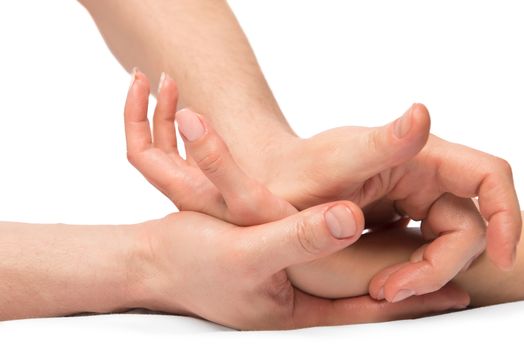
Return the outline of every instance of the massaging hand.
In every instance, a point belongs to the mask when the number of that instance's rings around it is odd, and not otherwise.
[[[507,162],[485,153],[443,140],[431,134],[426,144],[427,132],[429,128],[429,115],[424,106],[415,104],[401,118],[386,127],[366,129],[350,127],[335,128],[307,139],[300,139],[290,136],[291,140],[276,142],[278,149],[265,156],[271,158],[264,169],[260,165],[255,170],[257,158],[252,159],[253,165],[248,173],[261,178],[272,192],[288,200],[299,209],[330,200],[343,199],[351,200],[363,207],[384,197],[393,202],[396,209],[414,219],[426,219],[429,207],[446,192],[465,198],[479,197],[481,214],[488,223],[488,255],[499,267],[510,268],[514,262],[514,251],[520,235],[521,221],[518,202],[513,183],[511,169]],[[355,172],[355,162],[358,158],[360,162],[368,161],[368,166],[359,167],[360,172]],[[359,159],[366,155],[364,160]]]
[[[334,300],[314,297],[293,287],[285,271],[291,266],[305,263],[334,253],[356,242],[363,228],[363,218],[356,206],[350,202],[341,201],[314,207],[277,221],[252,227],[239,227],[200,213],[184,212],[172,214],[163,219],[143,224],[143,239],[150,248],[141,270],[148,277],[143,287],[148,309],[198,316],[236,329],[284,329],[316,326],[374,322],[417,317],[454,308],[464,308],[469,302],[468,295],[451,285],[431,294],[408,299],[402,302],[393,304],[374,300],[368,296]],[[332,224],[335,217],[345,225]]]
[[[222,140],[202,118],[189,110],[182,110],[176,114],[180,132],[183,136],[190,162],[183,160],[177,153],[174,124],[176,105],[176,86],[169,77],[165,77],[160,85],[158,101],[153,122],[154,143],[153,143],[147,119],[147,97],[149,92],[148,81],[142,73],[138,72],[134,75],[136,80],[129,94],[126,106],[126,129],[129,159],[148,179],[177,204],[180,209],[201,211],[237,224],[254,224],[275,220],[296,212],[290,204],[274,196],[260,184],[246,176],[233,160]],[[392,281],[399,280],[398,275],[411,276],[411,294],[429,293],[440,288],[484,250],[484,231],[470,231],[466,228],[449,224],[440,226],[436,219],[447,205],[440,205],[429,211],[426,231],[434,234],[447,233],[428,246],[423,261],[396,268],[401,271],[392,276]],[[389,288],[385,291],[389,301],[400,301],[399,296],[407,297],[406,288],[397,288],[402,291],[398,296],[394,289]],[[368,157],[359,162],[356,158],[354,172],[359,173],[361,167],[372,166]],[[450,243],[458,247],[451,254],[446,254]],[[447,200],[448,206],[459,201],[470,200]],[[311,293],[316,293],[314,287],[304,289]],[[299,283],[300,275],[293,279]],[[430,268],[423,263],[429,261]],[[471,215],[478,215],[475,209]],[[383,274],[380,280],[384,281]]]

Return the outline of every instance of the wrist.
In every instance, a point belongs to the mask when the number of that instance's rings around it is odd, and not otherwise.
[[[94,279],[90,281],[92,295],[106,296],[102,299],[95,297],[94,307],[90,311],[100,313],[115,312],[138,308],[146,308],[147,304],[144,283],[147,279],[146,269],[148,258],[147,248],[140,241],[140,235],[142,224],[133,224],[131,225],[114,225],[103,240],[100,239],[97,257],[100,272],[93,274]]]
[[[129,292],[126,303],[134,308],[142,308],[150,310],[166,312],[177,314],[188,314],[184,307],[178,302],[178,296],[181,291],[177,278],[177,270],[172,266],[172,262],[169,257],[163,256],[161,246],[163,245],[161,238],[165,229],[162,224],[164,219],[158,219],[129,226],[128,232],[133,242],[127,265],[128,287]],[[169,231],[174,230],[170,226]]]

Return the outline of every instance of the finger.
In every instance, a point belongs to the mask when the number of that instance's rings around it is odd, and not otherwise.
[[[395,302],[403,299],[411,295],[419,295],[435,291],[439,289],[458,274],[469,263],[484,250],[485,246],[484,224],[473,203],[470,199],[457,198],[451,195],[445,195],[438,200],[431,209],[427,219],[434,231],[438,233],[439,237],[413,253],[411,261],[389,275],[384,285],[384,296],[388,301]]]
[[[385,298],[384,293],[384,287],[387,281],[391,275],[399,270],[405,266],[409,264],[409,262],[403,262],[388,267],[378,272],[372,279],[369,284],[368,291],[371,297],[377,300],[382,300]]]
[[[244,234],[245,243],[250,249],[255,250],[251,256],[258,257],[250,262],[255,266],[263,266],[265,272],[269,276],[290,266],[315,260],[340,250],[354,243],[361,235],[364,225],[363,215],[359,207],[349,201],[340,201],[314,207],[281,220],[250,228],[249,234]]]
[[[360,140],[360,144],[351,145],[359,149],[361,154],[366,154],[366,157],[359,157],[355,170],[356,178],[366,179],[370,178],[383,171],[403,163],[417,154],[424,146],[429,136],[430,124],[430,120],[429,113],[424,105],[420,104],[413,104],[411,108],[401,117],[393,122],[385,126],[376,128],[370,128],[363,132]]]
[[[229,221],[241,225],[252,225],[264,223],[280,219],[297,211],[290,204],[273,195],[267,188],[255,180],[247,176],[234,160],[226,144],[211,126],[200,116],[188,109],[183,109],[176,114],[176,118],[180,132],[183,137],[187,152],[207,178],[217,187],[227,205],[227,211],[223,216]]]
[[[491,260],[501,269],[510,269],[514,266],[516,247],[520,238],[522,223],[519,204],[513,181],[511,167],[506,161],[467,147],[453,144],[453,148],[445,152],[446,162],[441,163],[438,170],[438,176],[439,184],[443,191],[450,192],[461,197],[479,197],[479,205],[482,216],[488,221],[487,236],[487,252]],[[437,146],[434,151],[439,152],[439,145],[445,141],[435,138]],[[472,158],[475,161],[464,161]]]
[[[410,319],[444,312],[453,309],[462,309],[469,305],[470,299],[468,294],[453,284],[449,284],[440,290],[433,293],[420,296],[415,296],[398,303],[389,303],[385,301],[378,301],[366,296],[334,300],[327,300],[314,297],[296,290],[292,324],[294,328],[352,324],[380,322],[403,319]]]
[[[132,74],[132,81],[128,93],[124,111],[125,131],[128,157],[133,155],[149,148],[152,142],[151,136],[151,132],[147,115],[149,91],[149,83],[146,76],[135,67]]]
[[[178,91],[175,82],[170,76],[165,73],[162,73],[160,80],[157,97],[157,104],[155,108],[153,120],[153,135],[154,145],[170,155],[170,153],[178,155],[175,126],[175,118],[178,96]]]

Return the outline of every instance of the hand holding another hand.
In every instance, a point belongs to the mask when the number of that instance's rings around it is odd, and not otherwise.
[[[223,141],[201,117],[188,110],[178,112],[176,118],[186,146],[188,161],[178,155],[174,125],[177,91],[173,80],[168,77],[162,78],[153,123],[154,142],[151,135],[147,118],[147,97],[150,89],[143,73],[137,72],[126,106],[126,129],[129,159],[151,182],[172,199],[180,209],[200,211],[236,224],[245,225],[255,224],[276,220],[297,212],[289,203],[271,194],[263,185],[247,176],[236,164]],[[464,234],[464,230],[453,230],[453,223],[441,225],[437,217],[446,205],[435,205],[433,210],[428,210],[425,226],[437,239],[427,246],[424,253],[418,253],[419,259],[410,263],[387,270],[377,276],[371,294],[378,298],[386,297],[391,301],[399,301],[398,291],[404,298],[413,294],[429,293],[442,287],[484,250],[484,233],[482,229]],[[423,146],[429,130],[429,120],[425,109],[416,111],[411,108],[403,118],[383,128],[354,128],[352,135],[355,155],[352,173],[355,180],[344,195],[355,198],[357,203],[368,203],[387,188],[394,187],[391,183],[400,179],[394,172],[400,172],[399,167]],[[446,243],[455,242],[457,247],[452,253],[447,251]],[[388,152],[369,151],[369,146],[386,148]],[[456,203],[458,199],[447,199],[448,206]],[[410,294],[406,293],[406,284],[411,284]],[[358,156],[358,149],[370,157]],[[302,288],[314,294],[314,288]],[[405,130],[406,118],[410,127]],[[383,168],[381,174],[372,175]],[[405,138],[397,139],[402,132]],[[447,196],[435,201],[442,202]],[[448,233],[439,237],[440,233]],[[386,147],[388,143],[393,147]]]

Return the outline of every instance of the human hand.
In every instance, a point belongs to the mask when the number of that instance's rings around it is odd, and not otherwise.
[[[181,134],[185,137],[186,148],[188,156],[186,161],[178,153],[175,128],[175,117],[178,95],[176,84],[169,76],[163,75],[158,91],[158,99],[153,118],[153,138],[147,116],[149,85],[148,78],[141,72],[135,69],[125,108],[125,124],[128,159],[143,175],[151,183],[169,198],[181,210],[189,210],[205,213],[238,225],[253,225],[276,220],[297,212],[295,208],[286,201],[274,195],[262,184],[246,175],[233,159],[223,141],[203,119],[191,111],[183,110],[177,113],[177,120]]]
[[[384,201],[393,205],[379,205],[381,210],[374,210],[373,217],[365,216],[369,224],[383,224],[385,219],[397,218],[396,211],[417,220],[425,219],[432,204],[446,192],[464,198],[479,197],[481,215],[488,222],[487,235],[487,251],[490,258],[499,268],[508,269],[514,265],[515,249],[520,236],[522,224],[510,166],[506,161],[485,153],[443,140],[429,133],[429,113],[423,105],[415,104],[401,118],[388,125],[377,128],[365,128],[345,127],[329,130],[307,139],[300,139],[291,134],[276,133],[279,137],[264,143],[257,157],[237,157],[238,161],[247,173],[267,185],[272,192],[288,201],[299,209],[327,201],[341,199],[351,200],[366,209]],[[232,149],[233,154],[243,154]]]
[[[488,224],[487,235],[488,256],[499,268],[507,269],[514,265],[516,247],[522,226],[518,203],[509,166],[505,161],[487,154],[431,136],[425,146],[420,135],[426,135],[429,128],[429,115],[422,105],[414,105],[400,120],[381,128],[356,129],[347,127],[331,130],[308,139],[291,141],[288,148],[279,143],[279,152],[274,152],[275,160],[269,169],[280,176],[271,175],[266,182],[271,191],[287,199],[298,208],[329,200],[342,199],[350,200],[363,207],[372,208],[373,216],[366,215],[366,220],[372,225],[383,225],[386,219],[397,218],[395,211],[417,220],[422,220],[422,225],[428,231],[441,232],[442,225],[447,225],[445,214],[440,221],[434,211],[434,220],[430,218],[431,209],[435,204],[447,192],[463,198],[479,196],[481,214]],[[428,245],[424,257],[424,262],[409,264],[413,276],[418,278],[420,283],[410,292],[418,294],[434,290],[448,281],[467,264],[472,256],[478,255],[484,242],[484,228],[468,235],[457,225],[452,236],[440,236]],[[388,300],[396,300],[401,289],[393,277],[386,286]],[[358,152],[369,155],[370,162],[383,154],[384,162],[361,167],[358,160]],[[444,242],[460,235],[459,245],[450,250]],[[296,163],[284,162],[285,158],[297,159]],[[379,287],[372,295],[381,296]],[[384,273],[377,276],[383,283]],[[297,176],[297,181],[291,181],[292,176]],[[368,173],[358,172],[361,168]],[[438,260],[444,264],[434,264]],[[404,137],[398,138],[404,132]]]
[[[438,290],[461,272],[466,271],[477,257],[485,251],[485,236],[486,226],[475,205],[471,199],[457,197],[450,194],[444,194],[430,208],[421,228],[422,237],[431,243],[425,243],[412,253],[409,261],[395,264],[377,273],[369,283],[369,294],[378,300],[385,299],[391,302],[396,302],[417,294],[422,294]]]
[[[144,175],[182,209],[200,211],[237,224],[248,225],[275,220],[297,212],[290,204],[273,195],[259,183],[247,177],[236,164],[223,141],[203,118],[188,110],[179,111],[176,116],[190,162],[184,160],[177,154],[174,124],[176,105],[176,85],[169,77],[163,79],[158,94],[158,103],[153,121],[154,143],[152,138],[147,119],[147,99],[149,88],[146,77],[138,71],[126,105],[126,131],[129,159]],[[453,278],[474,257],[484,250],[484,230],[470,232],[461,229],[461,224],[457,223],[439,226],[438,215],[443,210],[435,209],[428,213],[428,219],[425,224],[427,231],[435,232],[436,237],[442,232],[453,232],[453,235],[443,235],[429,245],[425,257],[433,264],[430,271],[421,272],[422,266],[412,263],[402,267],[402,272],[411,271],[412,283],[417,283],[417,288],[412,288],[413,294],[422,294],[431,292],[440,288]],[[398,301],[397,293],[390,292],[391,286],[400,286],[382,277],[383,286],[388,285],[388,301]],[[443,252],[450,254],[445,244],[458,239],[456,247],[450,258],[442,259]],[[359,171],[358,165],[365,168],[371,164],[369,158],[359,162],[357,158],[354,170]],[[294,274],[294,280],[300,282],[300,274]],[[315,287],[305,290],[315,295]],[[445,206],[435,204],[434,208],[441,208]],[[208,199],[208,203],[202,203],[202,198]],[[406,290],[399,295],[407,297]],[[382,295],[377,292],[374,296]],[[439,229],[446,227],[445,231]]]
[[[285,329],[316,326],[374,322],[417,317],[456,308],[463,308],[469,303],[469,296],[450,284],[437,292],[407,299],[397,304],[374,300],[368,296],[336,300],[317,298],[294,288],[290,282],[285,270],[291,266],[302,264],[334,253],[354,243],[359,237],[363,227],[363,217],[352,203],[342,201],[317,206],[275,222],[251,227],[239,227],[199,213],[183,212],[172,214],[162,219],[142,224],[140,239],[146,253],[141,254],[143,261],[139,264],[144,281],[140,285],[141,295],[135,299],[146,301],[139,304],[149,309],[180,314],[195,315],[237,329]],[[341,238],[339,231],[331,231],[327,215],[334,208],[343,208],[337,212],[346,214],[342,221],[353,221],[353,230],[346,230]]]

